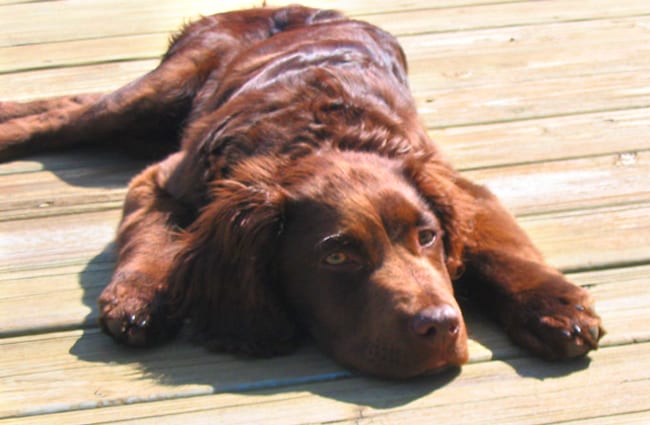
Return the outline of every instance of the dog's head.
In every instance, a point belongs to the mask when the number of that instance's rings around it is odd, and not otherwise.
[[[459,308],[454,298],[450,275],[455,273],[460,263],[460,244],[454,205],[444,173],[416,161],[390,160],[373,154],[331,151],[308,156],[288,166],[280,166],[268,159],[250,161],[234,172],[235,180],[223,181],[214,188],[214,199],[184,236],[184,248],[178,257],[172,283],[175,299],[183,313],[189,315],[201,331],[220,348],[262,354],[274,354],[290,346],[299,329],[306,330],[323,349],[342,364],[372,374],[394,377],[409,377],[467,361],[466,328]]]

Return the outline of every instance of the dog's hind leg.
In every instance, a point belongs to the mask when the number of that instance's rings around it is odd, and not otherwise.
[[[0,123],[7,121],[32,115],[37,115],[49,111],[57,109],[67,109],[95,103],[100,99],[103,94],[99,93],[88,94],[65,96],[47,99],[42,99],[25,102],[0,102]]]
[[[321,18],[317,10],[299,7],[284,9],[255,9],[216,15],[204,18],[187,26],[172,41],[170,48],[157,68],[133,82],[111,93],[104,95],[80,95],[23,104],[0,103],[0,161],[32,153],[84,144],[93,145],[122,146],[132,153],[160,157],[177,149],[181,134],[198,93],[209,80],[211,90],[218,90],[220,80],[230,61],[244,49],[292,26],[309,25],[314,21],[331,18],[326,13]]]
[[[82,144],[91,145],[123,146],[134,153],[149,152],[154,156],[160,156],[173,150],[174,142],[178,140],[178,133],[184,117],[189,111],[194,90],[190,81],[192,73],[191,65],[181,57],[163,63],[152,72],[112,93],[104,95],[95,94],[71,96],[25,103],[6,102],[0,104],[0,161],[28,154],[59,149]]]

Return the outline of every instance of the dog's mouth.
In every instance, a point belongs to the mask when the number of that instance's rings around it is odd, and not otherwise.
[[[340,362],[347,366],[365,373],[380,377],[395,379],[404,379],[418,376],[439,374],[453,368],[457,368],[467,362],[468,354],[465,340],[460,340],[450,344],[443,345],[427,344],[414,344],[410,341],[399,343],[388,343],[377,341],[359,343],[360,351],[353,350],[343,357],[338,356]]]

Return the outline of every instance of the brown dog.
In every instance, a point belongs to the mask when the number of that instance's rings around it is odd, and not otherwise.
[[[130,345],[150,345],[171,338],[188,318],[196,334],[212,349],[271,356],[291,350],[302,335],[310,334],[327,353],[346,366],[382,376],[409,377],[467,361],[466,326],[453,293],[452,280],[502,324],[514,341],[547,359],[578,357],[596,348],[603,331],[587,291],[568,283],[561,273],[548,266],[511,216],[487,189],[468,182],[443,160],[421,124],[407,86],[405,58],[395,39],[374,26],[344,18],[339,13],[295,6],[281,9],[257,9],[211,16],[187,26],[172,42],[158,69],[111,94],[76,96],[23,104],[3,103],[0,107],[0,158],[83,143],[119,144],[136,153],[172,154],[135,177],[129,188],[118,236],[119,257],[114,276],[99,298],[102,328],[117,340]]]

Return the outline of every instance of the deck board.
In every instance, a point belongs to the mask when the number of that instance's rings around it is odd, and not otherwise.
[[[465,126],[434,130],[430,134],[441,146],[454,165],[462,169],[489,168],[506,165],[548,161],[613,154],[624,156],[647,148],[647,141],[650,137],[650,110],[645,108],[594,113],[515,121],[504,123]]]
[[[112,270],[111,264],[100,263],[89,266],[81,265],[4,273],[0,282],[0,337],[41,332],[45,330],[59,330],[93,326],[97,318],[97,312],[94,301],[110,277]],[[592,272],[571,273],[567,276],[575,283],[589,288],[595,299],[599,300],[598,309],[607,324],[609,334],[605,338],[604,343],[614,344],[627,343],[636,340],[646,340],[650,338],[650,331],[645,324],[650,320],[645,311],[650,309],[650,293],[644,291],[650,269],[647,265],[603,270]],[[53,296],[57,296],[58,306],[55,310],[47,308]]]
[[[650,422],[650,290],[650,80],[650,7],[645,0],[506,1],[494,0],[320,0],[306,0],[304,4],[335,8],[377,24],[398,35],[408,56],[413,92],[426,125],[451,161],[468,177],[492,188],[515,214],[550,262],[568,272],[569,279],[591,291],[608,331],[601,349],[589,356],[590,362],[548,363],[533,358],[510,343],[497,328],[468,307],[471,361],[461,371],[403,382],[376,380],[345,371],[309,344],[294,355],[267,360],[252,360],[208,353],[184,339],[146,352],[117,346],[97,329],[95,298],[111,274],[114,258],[112,242],[128,180],[145,164],[114,153],[69,152],[25,158],[0,165],[0,423],[35,424],[130,423],[207,423],[466,424],[499,423],[644,424]],[[68,0],[54,1],[0,0],[0,101],[112,90],[155,67],[170,35],[181,23],[201,14],[261,4],[261,0],[218,2],[211,0]]]
[[[357,377],[289,387],[282,390],[261,390],[242,393],[212,394],[165,401],[110,407],[91,412],[84,410],[53,416],[59,423],[112,422],[122,420],[137,424],[160,423],[217,423],[240,424],[255,423],[276,424],[299,423],[430,423],[434,418],[436,423],[448,424],[467,423],[483,424],[489,418],[499,423],[548,423],[597,417],[613,412],[632,413],[647,409],[647,392],[650,388],[650,347],[647,343],[637,347],[629,345],[602,349],[592,355],[592,362],[601,366],[584,368],[584,364],[550,364],[528,359],[474,363],[464,367],[461,377],[446,375],[403,383]],[[24,418],[23,423],[46,423],[43,418]],[[609,381],[611,386],[593,386],[593,382],[600,382]],[[544,415],[534,415],[539,408],[544,408]],[[635,356],[635,362],[625,361],[631,356]],[[638,379],[627,379],[632,373]]]
[[[438,128],[473,125],[556,116],[646,108],[650,81],[650,62],[648,67],[621,72],[607,72],[599,74],[534,78],[535,71],[528,71],[524,68],[503,70],[504,73],[527,73],[532,79],[521,81],[510,81],[504,77],[485,81],[476,86],[466,83],[458,84],[452,81],[437,81],[425,73],[411,74],[411,85],[422,116],[428,123]],[[127,62],[118,62],[95,65],[0,75],[0,97],[7,100],[29,100],[41,96],[60,96],[72,93],[101,92],[113,90],[129,82],[154,68],[158,61],[152,59]],[[13,90],[18,86],[22,87],[20,92]]]
[[[562,30],[562,36],[571,39],[572,43],[588,43],[599,49],[608,49],[613,56],[629,54],[629,50],[613,48],[623,39],[629,41],[642,35],[642,29],[628,24],[630,20],[645,20],[646,7],[637,1],[623,1],[616,7],[603,7],[611,4],[611,0],[591,0],[580,3],[572,1],[560,10],[551,2],[528,2],[496,3],[479,6],[444,8],[438,2],[435,8],[423,1],[409,3],[411,10],[405,5],[394,13],[362,14],[357,17],[378,25],[403,39],[407,47],[411,38],[403,36],[436,33],[437,45],[420,42],[418,37],[414,39],[420,49],[429,56],[443,56],[453,60],[454,55],[443,47],[452,41],[456,44],[463,40],[455,35],[466,30],[465,39],[472,34],[470,30],[485,40],[504,33],[506,27],[511,38],[536,40],[534,35],[542,24],[572,23],[577,30]],[[86,24],[86,16],[78,11],[74,17],[56,9],[49,13],[39,13],[35,17],[45,20],[53,13],[60,14],[63,19],[75,19],[66,22],[75,35],[66,37],[58,22],[52,34],[45,35],[42,43],[34,43],[35,34],[29,34],[29,43],[24,45],[12,38],[13,45],[2,47],[10,42],[0,40],[0,71],[24,70],[121,60],[158,57],[166,49],[170,33],[185,21],[197,15],[199,10],[205,14],[220,9],[214,2],[207,2],[199,8],[164,8],[175,4],[168,1],[162,4],[155,16],[166,15],[168,19],[141,19],[137,27],[130,26],[122,19],[102,19],[103,27]],[[34,25],[34,5],[21,6],[13,14],[15,21],[28,20]],[[545,40],[542,45],[552,54],[562,54],[563,49],[551,48],[553,44]],[[427,65],[426,57],[418,59],[411,55],[411,67]],[[139,1],[135,19],[142,18],[141,14],[150,13]],[[595,58],[585,51],[579,57]],[[46,22],[35,22],[42,31]],[[643,55],[636,55],[629,59],[643,60]],[[615,61],[619,66],[626,66],[626,61]],[[126,10],[120,9],[120,16],[125,16]],[[440,36],[446,32],[452,34],[447,37]],[[236,7],[236,3],[230,3],[228,7]],[[606,31],[606,37],[598,37]],[[478,48],[474,54],[482,54]],[[423,13],[427,8],[434,11]]]
[[[522,217],[520,223],[545,255],[550,264],[568,270],[641,263],[650,260],[650,203],[639,203],[569,211]],[[99,262],[114,261],[114,255],[109,246],[120,217],[120,210],[111,210],[38,218],[27,220],[0,222],[0,231],[4,235],[0,240],[0,273],[27,269],[35,267],[58,267],[83,263],[88,261]]]
[[[12,19],[7,21],[5,29],[7,35],[0,37],[0,46],[21,45],[88,38],[112,37],[127,34],[173,31],[189,19],[204,15],[242,8],[262,5],[263,0],[230,0],[226,3],[203,0],[194,0],[182,2],[175,0],[143,0],[136,2],[125,0],[96,0],[91,3],[81,0],[68,0],[57,2],[18,2],[8,5],[3,8]],[[378,2],[335,0],[304,0],[301,4],[314,7],[343,10],[351,16],[382,14],[393,12],[432,10],[443,10],[450,7],[469,4],[476,5],[494,3],[490,0],[437,0],[434,7],[426,0],[382,0]],[[278,1],[267,1],[268,5],[283,5],[287,3]],[[58,16],[56,20],[50,19],[54,15]],[[624,11],[627,7],[617,8]],[[625,13],[632,13],[629,9]]]
[[[541,163],[538,163],[531,154],[529,164],[515,165],[464,171],[464,175],[487,186],[501,197],[502,201],[517,215],[539,214],[555,211],[650,201],[650,187],[645,176],[650,175],[650,151],[636,151]],[[0,190],[8,196],[0,200],[0,222],[15,219],[23,219],[119,208],[125,193],[125,187],[133,176],[144,166],[142,161],[128,161],[98,163],[88,166],[84,164],[71,164],[68,169],[53,172],[46,170],[35,172],[3,175],[0,165]],[[528,196],[527,189],[535,183],[537,196]],[[562,145],[555,147],[551,145],[545,149],[560,150]],[[506,163],[511,162],[507,155],[501,159]]]

